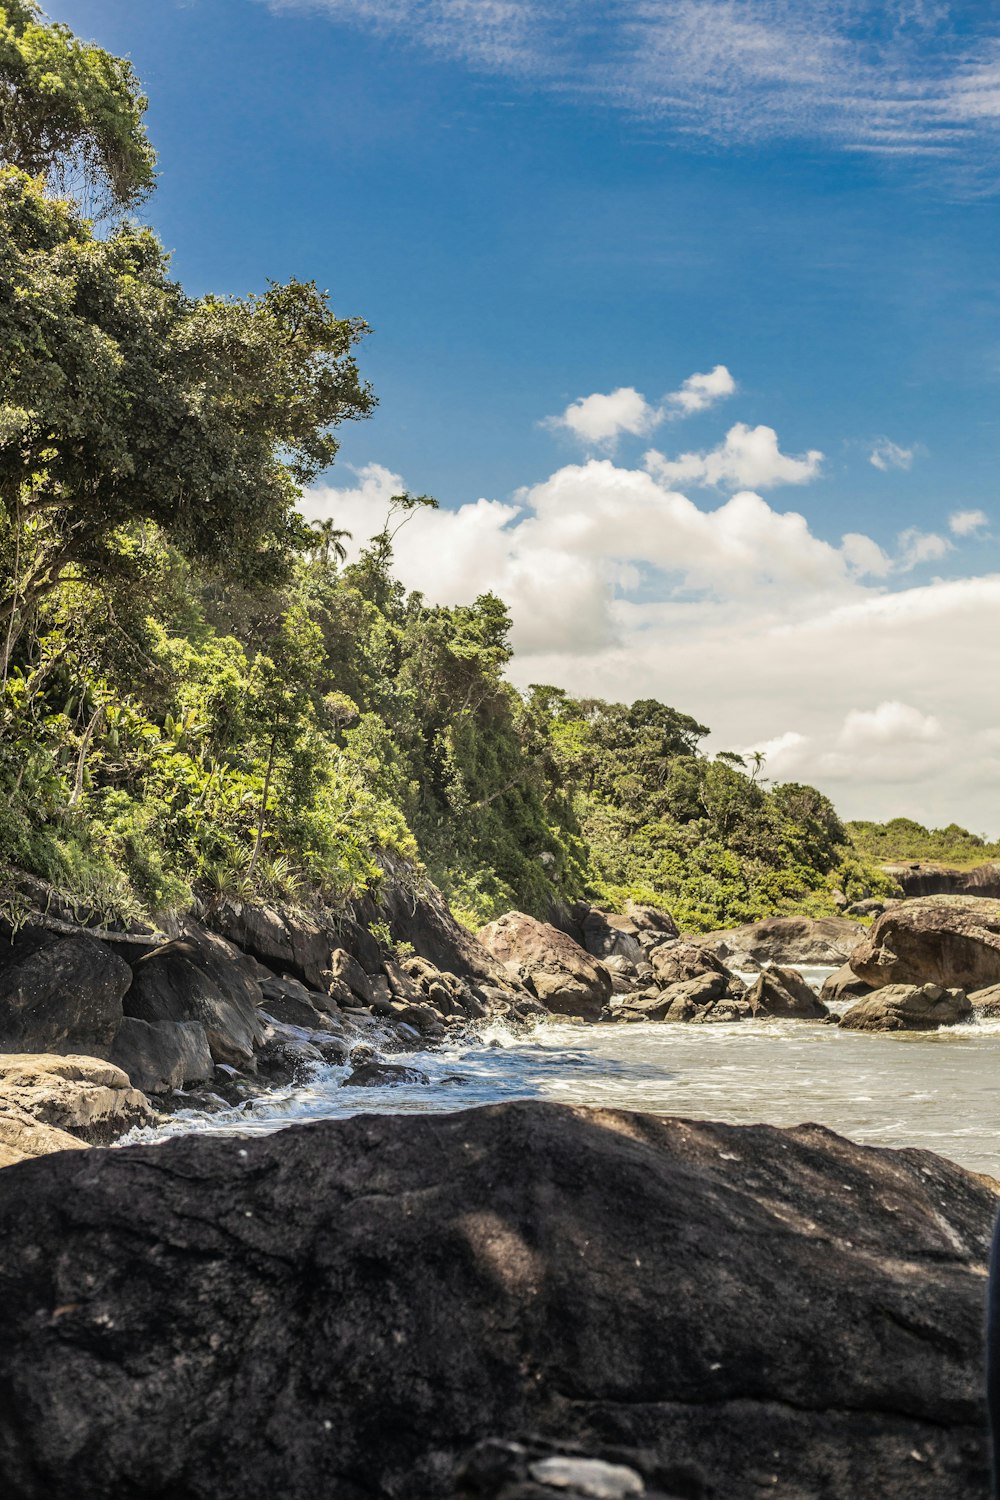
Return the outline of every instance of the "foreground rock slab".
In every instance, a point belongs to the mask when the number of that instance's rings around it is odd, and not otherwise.
[[[988,1484],[980,1369],[985,1266],[996,1197],[990,1184],[928,1153],[860,1148],[820,1128],[737,1127],[523,1102],[446,1115],[356,1116],[247,1140],[191,1137],[156,1146],[59,1154],[0,1172],[0,1390],[0,1468],[10,1500],[141,1495],[201,1500],[442,1499],[467,1488],[469,1455],[483,1442],[522,1443],[635,1471],[648,1491],[718,1500],[859,1500],[985,1500]]]

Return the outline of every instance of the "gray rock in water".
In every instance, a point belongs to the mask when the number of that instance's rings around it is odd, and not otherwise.
[[[366,1088],[380,1086],[398,1086],[416,1084],[426,1085],[430,1082],[427,1074],[416,1068],[373,1060],[365,1062],[356,1067],[343,1083],[343,1087]]]
[[[461,1458],[486,1438],[548,1446],[539,1456],[583,1457],[634,1470],[651,1491],[739,1500],[761,1494],[805,1500],[985,1500],[989,1485],[982,1389],[982,1296],[996,1195],[988,1182],[924,1151],[863,1148],[814,1125],[783,1131],[524,1102],[448,1114],[362,1115],[239,1140],[196,1136],[122,1150],[61,1153],[0,1171],[0,1472],[11,1500],[120,1500],[126,1496],[219,1500],[447,1499]],[[685,1465],[705,1483],[666,1484]]]
[[[767,963],[793,964],[843,964],[866,935],[866,930],[861,924],[841,918],[813,918],[798,916],[781,916],[734,928],[702,935],[689,939],[695,944],[715,953],[734,969],[755,969]]]
[[[849,1030],[874,1031],[924,1031],[957,1024],[972,1018],[973,1009],[964,991],[960,989],[945,990],[934,984],[919,986],[897,984],[885,986],[853,1006],[840,1019],[840,1026]]]
[[[769,1016],[779,1018],[819,1020],[830,1014],[825,1004],[797,970],[775,965],[761,973],[744,998],[753,1016]]]

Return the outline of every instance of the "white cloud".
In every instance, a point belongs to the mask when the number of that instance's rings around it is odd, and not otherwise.
[[[639,4],[609,6],[600,0],[422,0],[262,0],[275,12],[312,11],[338,22],[397,37],[481,71],[551,89],[558,97],[601,102],[669,130],[732,142],[783,138],[821,140],[843,148],[899,157],[953,158],[987,172],[995,159],[1000,108],[1000,28],[987,7],[971,26],[956,26],[953,6],[910,0],[827,0],[812,6],[797,0],[644,0]]]
[[[707,452],[683,454],[671,461],[655,449],[645,456],[646,468],[662,483],[702,486],[741,486],[764,489],[784,484],[802,484],[814,479],[819,473],[823,457],[821,452],[813,449],[799,459],[780,452],[774,428],[762,425],[753,428],[739,422],[730,429],[721,445]]]
[[[508,601],[514,620],[513,680],[558,682],[574,692],[620,699],[657,696],[714,727],[710,747],[764,749],[767,776],[813,782],[828,791],[844,816],[911,816],[938,827],[956,819],[979,832],[1000,834],[994,789],[1000,779],[1000,709],[981,685],[995,676],[995,643],[1000,625],[1000,575],[904,586],[896,565],[872,539],[854,532],[834,543],[816,535],[801,514],[775,510],[757,493],[743,492],[705,510],[648,474],[601,459],[566,467],[505,503],[482,499],[453,510],[417,512],[398,542],[397,572],[408,588],[422,590],[431,602],[465,602],[490,589]],[[304,505],[311,517],[330,515],[354,533],[354,552],[381,526],[389,496],[405,487],[402,477],[370,464],[350,489],[314,489]]]
[[[595,393],[572,402],[559,416],[547,418],[543,424],[551,429],[568,431],[587,446],[611,450],[622,435],[646,436],[666,420],[705,411],[736,391],[736,383],[727,367],[718,364],[711,372],[693,374],[658,404],[651,403],[633,387],[621,387],[608,394]]]
[[[706,410],[736,392],[736,382],[726,366],[718,364],[710,372],[693,374],[686,379],[678,390],[666,397],[665,408],[684,415],[690,415]]]
[[[876,442],[869,456],[869,460],[872,465],[883,472],[893,469],[908,471],[912,466],[916,448],[905,448],[883,437]]]
[[[563,427],[589,446],[612,446],[622,434],[646,435],[656,427],[661,419],[659,409],[647,403],[644,397],[632,387],[622,387],[606,395],[597,393],[581,398],[570,404],[560,416],[547,419],[546,424],[554,429]]]
[[[989,523],[987,515],[981,509],[967,509],[953,512],[949,518],[949,528],[954,535],[961,537],[972,536],[986,528]]]
[[[916,528],[908,528],[900,533],[898,539],[901,554],[897,565],[901,571],[908,571],[926,562],[939,560],[953,549],[953,544],[945,538],[935,533],[925,533]]]

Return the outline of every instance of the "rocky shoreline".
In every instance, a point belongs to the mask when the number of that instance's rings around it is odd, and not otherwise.
[[[761,1017],[820,1021],[862,1031],[927,1030],[1000,1014],[1000,903],[982,897],[926,897],[892,903],[869,927],[845,918],[778,917],[727,932],[683,936],[665,911],[634,905],[618,915],[581,903],[551,924],[519,912],[508,913],[473,935],[457,923],[438,892],[401,868],[389,872],[381,901],[335,912],[224,902],[170,924],[173,931],[108,931],[25,877],[21,894],[31,902],[18,927],[0,933],[0,1163],[84,1143],[104,1144],[179,1107],[221,1110],[302,1077],[321,1063],[350,1065],[347,1086],[422,1081],[415,1054],[498,1019],[519,1028],[551,1015],[583,1022],[725,1024]],[[801,967],[841,965],[817,994],[801,975]]]

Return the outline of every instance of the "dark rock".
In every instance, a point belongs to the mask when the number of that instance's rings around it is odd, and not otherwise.
[[[124,1006],[128,1015],[155,1025],[164,1022],[197,1021],[204,1026],[214,1062],[242,1068],[253,1067],[254,1048],[264,1035],[257,1008],[262,998],[259,985],[218,954],[209,951],[193,937],[185,937],[153,950],[134,965],[132,983]]]
[[[213,1061],[205,1028],[200,1021],[173,1021],[150,1023],[134,1017],[125,1017],[109,1051],[109,1060],[125,1071],[134,1087],[148,1094],[162,1093],[195,1082],[203,1082],[213,1078]]]
[[[827,1003],[859,998],[871,993],[871,987],[857,976],[848,963],[825,979],[820,991],[820,998]]]
[[[322,989],[333,945],[329,930],[314,919],[281,904],[263,905],[224,901],[214,911],[211,919],[213,928],[241,950],[253,956],[271,969],[292,973],[314,989]]]
[[[342,1086],[364,1088],[380,1086],[396,1086],[418,1084],[425,1085],[429,1083],[428,1075],[421,1070],[412,1067],[373,1060],[365,1062],[354,1068],[352,1072],[344,1081]]]
[[[817,1020],[825,1018],[829,1013],[825,1004],[796,969],[774,966],[763,971],[744,997],[753,1016],[768,1016],[780,1018]]]
[[[996,1198],[992,1184],[926,1152],[859,1147],[820,1128],[739,1127],[525,1102],[449,1114],[363,1115],[240,1140],[195,1136],[127,1150],[59,1153],[0,1172],[0,1472],[11,1500],[173,1500],[441,1499],[455,1492],[455,1466],[483,1439],[540,1443],[635,1468],[650,1485],[686,1464],[714,1500],[860,1500],[985,1500],[989,1487],[982,1386],[984,1282]]]
[[[845,963],[856,947],[866,936],[865,927],[840,917],[818,918],[784,916],[771,918],[732,929],[691,937],[688,941],[713,952],[735,969],[757,969],[766,964],[821,965]]]
[[[510,912],[482,928],[477,936],[487,951],[510,971],[523,972],[529,977],[536,996],[551,1012],[597,1021],[612,991],[611,978],[606,968],[565,933],[524,913]]]
[[[646,904],[637,903],[630,900],[626,905],[626,916],[632,920],[641,933],[652,935],[659,939],[675,938],[679,936],[679,930],[672,916],[662,909]]]
[[[974,1010],[962,989],[945,990],[934,984],[919,986],[899,984],[885,986],[853,1006],[841,1017],[840,1024],[844,1029],[867,1031],[924,1031],[957,1024],[971,1019]]]
[[[628,1018],[652,1021],[685,1022],[695,1019],[699,1012],[727,993],[727,981],[723,974],[708,972],[669,984],[661,990],[642,996],[631,996],[622,1002],[622,1009],[628,1013]]]
[[[105,1046],[112,1042],[123,1017],[122,1000],[133,979],[129,965],[107,946],[87,936],[57,937],[35,929],[9,945],[0,946],[0,1052],[71,1050],[86,1051],[89,1044]]]
[[[363,927],[375,922],[385,922],[389,927],[395,944],[409,943],[415,952],[439,968],[471,981],[498,982],[505,978],[502,967],[465,927],[455,919],[440,891],[406,863],[383,855],[384,875],[377,901],[368,896],[355,903],[354,916]]]
[[[851,955],[850,966],[859,977],[875,988],[890,984],[934,984],[973,991],[1000,982],[1000,902],[983,897],[941,895],[904,901],[886,911],[875,923],[866,939]]]

